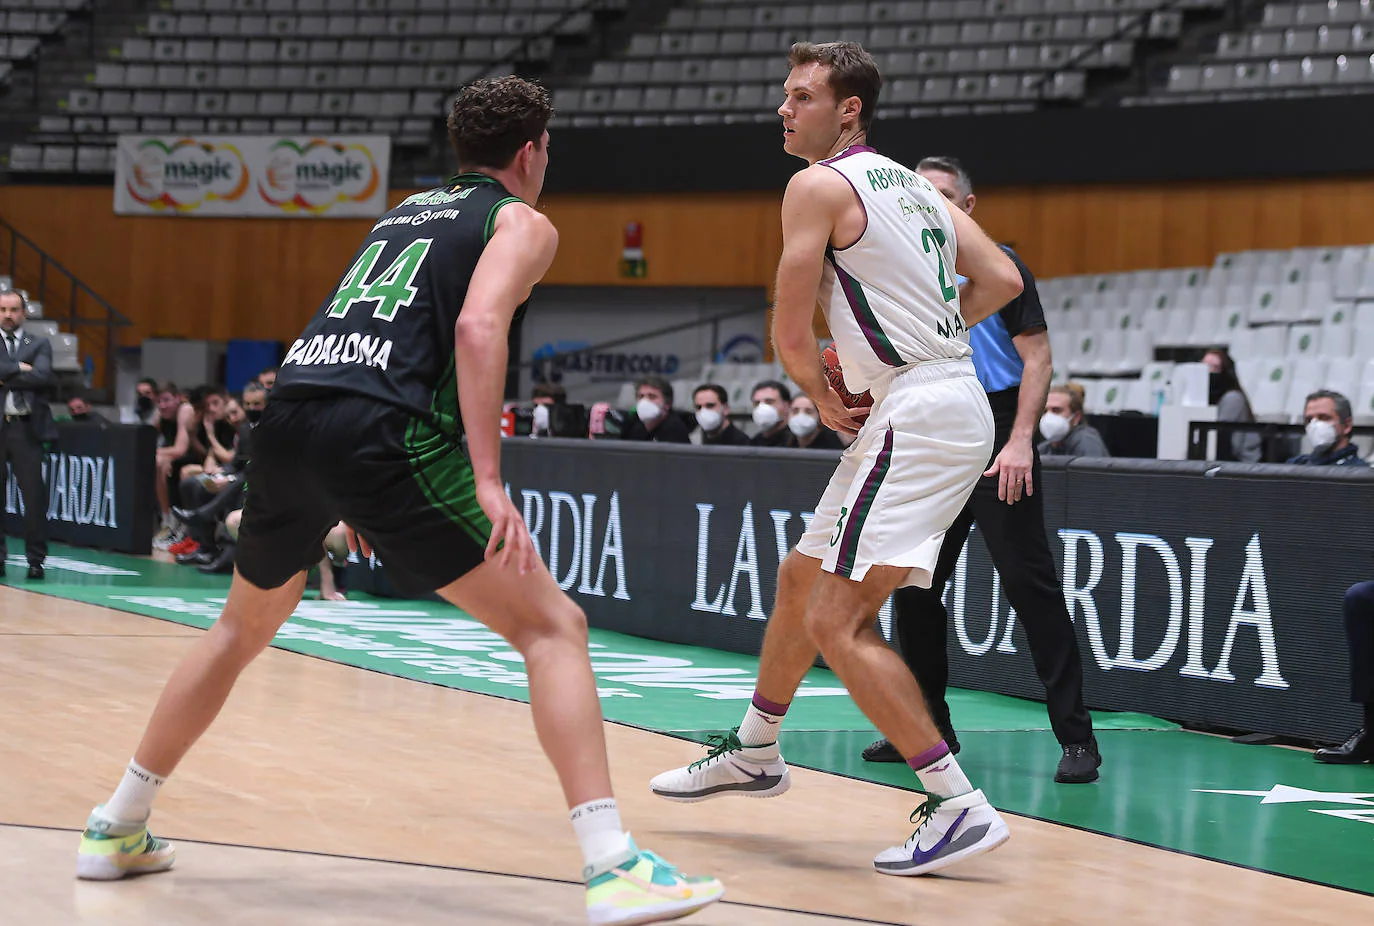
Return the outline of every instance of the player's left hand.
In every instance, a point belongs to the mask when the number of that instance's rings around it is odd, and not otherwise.
[[[1030,438],[1010,440],[997,455],[989,469],[983,475],[987,477],[999,476],[998,498],[1010,505],[1022,499],[1023,495],[1028,496],[1033,495],[1033,483],[1032,472],[1034,456]]]
[[[851,435],[856,435],[867,419],[872,407],[848,408],[833,388],[827,387],[826,392],[813,397],[822,423],[827,427],[835,431]]]
[[[477,484],[476,495],[479,506],[492,524],[492,529],[484,559],[489,562],[494,561],[501,570],[513,567],[522,575],[540,567],[541,562],[535,550],[523,517],[505,492],[503,483],[497,482],[487,482]]]

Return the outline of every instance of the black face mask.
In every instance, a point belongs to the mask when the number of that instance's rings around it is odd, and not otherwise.
[[[245,414],[248,422],[253,425],[257,424],[261,418],[263,411],[260,409],[245,409]]]
[[[154,407],[155,403],[153,398],[141,394],[136,397],[136,409],[139,415],[147,415]]]
[[[84,422],[88,421],[90,417],[89,413],[83,413],[81,414],[77,414],[71,415],[71,420],[79,422]]]
[[[1221,397],[1226,393],[1226,381],[1223,379],[1222,374],[1213,372],[1209,374],[1209,404],[1216,405]]]

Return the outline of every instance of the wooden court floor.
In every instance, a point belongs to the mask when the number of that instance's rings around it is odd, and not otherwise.
[[[538,748],[526,706],[271,650],[248,670],[220,720],[165,788],[154,817],[154,833],[180,842],[178,866],[170,873],[114,884],[80,883],[72,877],[78,830],[93,803],[104,798],[121,772],[166,675],[200,630],[0,587],[0,770],[0,923],[31,924],[415,924],[581,924],[580,861],[555,781]],[[635,838],[690,871],[717,874],[727,883],[727,901],[684,922],[706,926],[819,926],[823,924],[1013,924],[1374,923],[1374,898],[1216,863],[1025,818],[1010,817],[1013,838],[1006,846],[940,877],[901,879],[878,875],[869,867],[872,854],[907,837],[912,796],[899,790],[797,769],[792,791],[776,801],[725,800],[682,806],[661,802],[646,790],[653,773],[700,756],[698,745],[612,724],[607,731],[622,813]]]

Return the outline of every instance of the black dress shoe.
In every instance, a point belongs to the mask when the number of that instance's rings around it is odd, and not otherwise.
[[[45,573],[43,565],[29,565],[27,576],[28,580],[43,580],[45,577]]]
[[[219,555],[219,550],[215,548],[206,548],[202,547],[191,553],[178,556],[177,561],[180,565],[204,566],[213,563]]]
[[[1314,759],[1319,762],[1329,764],[1360,764],[1374,761],[1374,731],[1362,727],[1340,746],[1319,749],[1314,754]]]
[[[173,506],[170,510],[172,515],[185,527],[205,526],[212,525],[214,522],[206,517],[199,509],[187,509]]]
[[[1098,771],[1102,761],[1096,740],[1093,736],[1087,743],[1071,744],[1063,747],[1063,754],[1054,777],[1056,783],[1087,783],[1095,781],[1100,777]]]
[[[871,762],[901,763],[907,761],[897,748],[887,739],[883,738],[874,742],[864,749],[862,753],[863,760]],[[957,755],[961,747],[953,730],[941,730],[943,738],[951,753]]]
[[[199,571],[204,574],[228,574],[234,572],[236,545],[230,544],[222,548],[212,561],[199,567]]]

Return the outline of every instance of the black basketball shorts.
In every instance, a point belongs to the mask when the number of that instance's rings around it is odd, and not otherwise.
[[[450,584],[481,564],[492,527],[476,501],[474,471],[457,437],[404,410],[368,397],[344,395],[270,402],[252,436],[253,455],[247,473],[248,494],[241,522],[236,564],[241,576],[259,588],[275,588],[322,560],[324,537],[342,519],[369,540],[398,590],[411,596],[428,593]]]

